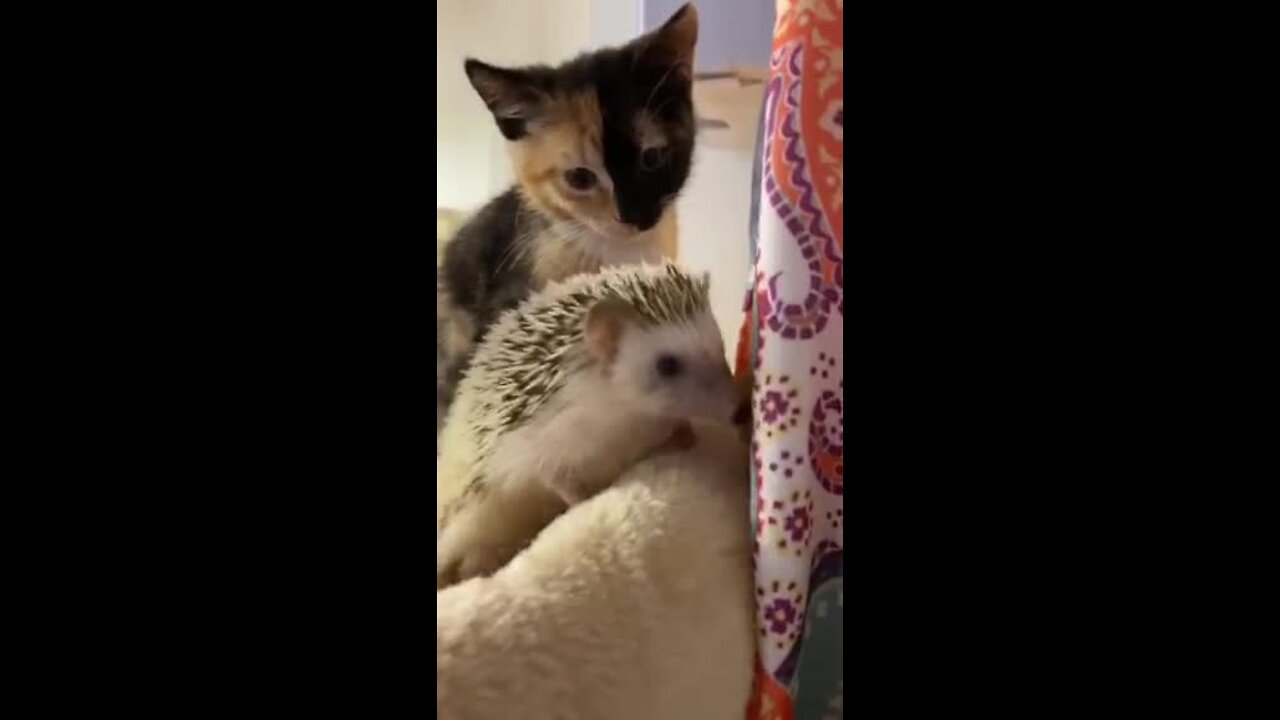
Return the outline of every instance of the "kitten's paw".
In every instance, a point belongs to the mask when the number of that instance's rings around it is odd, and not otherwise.
[[[439,591],[464,580],[459,572],[463,554],[457,549],[456,543],[446,543],[440,544],[437,550],[436,573],[436,589]]]
[[[484,546],[475,546],[459,552],[455,557],[437,559],[437,591],[476,577],[488,576],[500,569],[514,556],[515,552],[506,547]]]
[[[513,557],[514,552],[505,547],[482,546],[469,549],[460,559],[457,567],[458,583],[474,577],[488,576],[500,569]]]
[[[660,454],[686,451],[695,447],[697,442],[695,434],[689,422],[681,420],[676,426],[670,435],[654,450],[654,454]]]
[[[439,591],[459,582],[456,562],[442,566],[438,561],[436,571],[436,589]]]

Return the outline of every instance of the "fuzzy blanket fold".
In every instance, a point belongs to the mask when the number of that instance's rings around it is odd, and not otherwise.
[[[612,488],[571,509],[540,534],[533,544],[494,576],[467,581],[437,594],[437,712],[442,720],[574,718],[740,720],[747,710],[755,651],[745,445],[732,429],[698,426],[694,448],[665,454],[636,465]]]

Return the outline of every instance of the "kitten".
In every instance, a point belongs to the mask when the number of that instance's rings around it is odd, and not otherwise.
[[[437,275],[437,434],[472,350],[498,315],[547,283],[606,265],[674,258],[676,238],[675,200],[689,176],[696,127],[692,104],[692,68],[699,21],[693,5],[685,5],[658,29],[620,47],[591,52],[556,67],[499,68],[469,58],[464,71],[506,138],[517,184],[487,204],[461,228],[446,247],[443,264]]]

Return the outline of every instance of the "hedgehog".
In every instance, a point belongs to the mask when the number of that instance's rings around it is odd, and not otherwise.
[[[619,266],[553,283],[499,318],[480,344],[460,384],[439,439],[437,463],[437,588],[493,572],[513,557],[559,514],[610,485],[625,469],[671,443],[695,419],[732,423],[740,407],[741,391],[730,372],[720,331],[709,309],[709,278],[694,278],[671,264]]]

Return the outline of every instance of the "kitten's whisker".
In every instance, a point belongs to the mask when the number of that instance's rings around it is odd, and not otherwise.
[[[526,231],[513,238],[511,243],[505,251],[493,271],[491,278],[496,278],[512,261],[517,254],[519,246],[526,243],[530,232]],[[517,204],[513,227],[517,228],[521,227],[520,223],[521,215],[523,211],[523,203]]]
[[[494,272],[495,278],[503,268],[514,266],[524,261],[533,250],[540,232],[537,228],[525,230],[513,239],[510,245],[503,255]]]
[[[670,97],[666,100],[656,108],[648,112],[654,115],[660,114],[662,110],[668,105],[677,100],[677,97]]]
[[[514,262],[523,263],[530,258],[535,251],[537,242],[537,233],[531,233],[521,242],[519,251]]]
[[[519,253],[520,247],[527,244],[527,233],[514,238],[496,265],[491,277],[496,278],[508,265],[512,264],[513,260]]]
[[[673,64],[670,66],[651,91],[646,101],[645,105],[644,112],[649,113],[649,106],[657,92],[662,86],[677,66]]]
[[[558,239],[565,244],[570,244],[575,243],[586,237],[590,231],[579,223],[567,221],[557,225]]]

